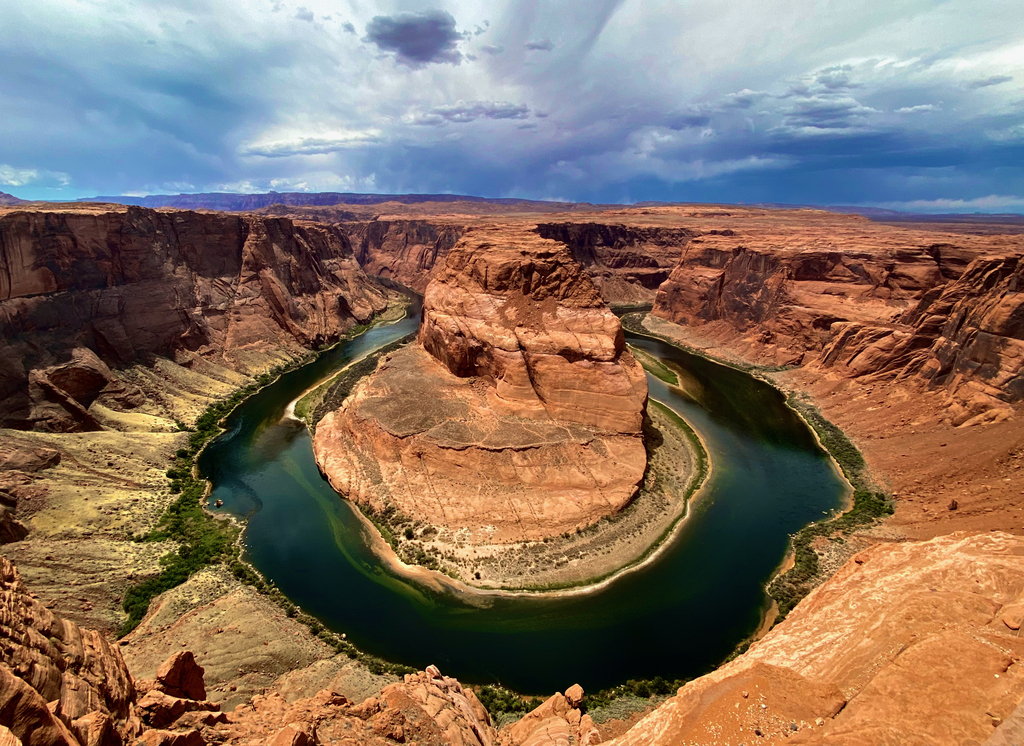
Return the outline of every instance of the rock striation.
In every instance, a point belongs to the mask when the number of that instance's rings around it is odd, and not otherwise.
[[[803,365],[849,377],[873,376],[884,379],[916,380],[917,384],[947,388],[951,416],[956,425],[1009,417],[1009,404],[1022,398],[1021,357],[1022,330],[1016,318],[1022,303],[1017,299],[1024,242],[1019,236],[980,236],[950,235],[872,224],[862,218],[809,211],[740,211],[693,221],[695,234],[670,276],[659,288],[652,315],[694,329],[700,336],[767,365]]]
[[[1024,695],[1024,672],[1020,663],[1024,648],[1019,632],[1024,616],[1024,539],[1001,532],[978,535],[953,534],[926,542],[876,545],[854,556],[836,575],[801,601],[788,618],[736,660],[689,684],[612,744],[654,746],[683,743],[942,744],[984,743],[1013,712]]]
[[[657,290],[669,277],[678,262],[683,250],[695,233],[683,227],[663,227],[633,226],[615,222],[551,222],[538,224],[536,230],[543,237],[562,242],[568,246],[575,260],[585,268],[600,291],[605,301],[612,304],[644,304],[653,302]]]
[[[646,463],[642,432],[647,393],[645,374],[625,347],[619,320],[606,308],[595,287],[564,246],[527,233],[479,230],[470,232],[453,249],[427,289],[418,344],[384,358],[375,373],[359,385],[339,410],[327,415],[317,426],[313,447],[322,470],[339,492],[378,511],[391,508],[435,526],[467,531],[474,543],[501,543],[541,539],[585,526],[626,506],[642,479]]]
[[[822,369],[835,369],[854,377],[868,376],[917,381],[929,386],[943,388],[947,392],[951,423],[958,426],[996,421],[1013,416],[1012,404],[1024,399],[1024,252],[1017,254],[981,257],[973,261],[956,280],[937,286],[893,324],[883,326],[849,322],[835,323],[830,330],[831,336],[815,365]]]
[[[257,696],[227,714],[207,699],[203,669],[189,650],[175,653],[159,667],[155,680],[134,680],[118,651],[97,631],[82,628],[51,613],[27,591],[13,565],[0,556],[0,744],[7,746],[204,746],[208,744],[275,744],[285,746],[348,743],[372,746],[404,742],[456,746],[491,746],[496,736],[488,714],[472,692],[433,666],[388,687],[357,705],[329,689],[289,703],[277,690]]]
[[[341,226],[346,231],[360,265],[370,274],[394,280],[419,292],[423,292],[430,280],[431,272],[437,264],[443,260],[465,231],[465,226],[457,223],[437,222],[425,220],[400,220],[383,219]]]
[[[22,583],[16,569],[6,558],[0,557],[0,723],[26,746],[47,744],[107,746],[138,735],[143,727],[137,706],[134,683],[118,649],[110,644],[99,632],[82,628],[53,614],[29,593]]]
[[[62,206],[1,210],[0,219],[0,426],[55,431],[99,429],[88,408],[98,399],[115,408],[132,407],[140,393],[119,381],[111,369],[152,361],[152,356],[198,355],[242,372],[257,372],[268,367],[268,354],[292,354],[333,339],[386,307],[386,292],[360,269],[345,235],[334,228],[280,218],[152,210],[111,206]]]

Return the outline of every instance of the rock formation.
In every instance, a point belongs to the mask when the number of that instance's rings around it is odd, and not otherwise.
[[[652,315],[696,329],[699,335],[768,365],[807,365],[853,377],[918,378],[923,384],[947,386],[955,424],[1008,416],[1007,403],[1021,399],[1021,329],[1018,320],[1018,264],[1024,252],[1024,240],[1017,236],[955,236],[871,224],[861,218],[808,211],[737,212],[728,216],[694,221],[696,234],[667,281],[660,286]]]
[[[497,741],[500,746],[552,746],[563,743],[590,746],[601,742],[599,731],[590,715],[582,712],[580,708],[584,693],[582,687],[577,684],[568,688],[564,694],[556,692],[541,705],[513,724],[499,732]]]
[[[538,224],[536,231],[543,237],[559,241],[567,245],[576,260],[587,270],[607,303],[649,303],[654,300],[656,291],[670,276],[693,233],[685,228],[631,226],[619,223],[587,223],[554,222]]]
[[[150,361],[153,355],[197,354],[246,373],[267,368],[269,354],[294,354],[331,339],[386,307],[386,293],[360,269],[343,234],[330,227],[281,219],[99,206],[6,209],[0,216],[0,426],[61,431],[98,428],[88,408],[99,397],[115,407],[131,407],[139,394],[119,381],[109,368]]]
[[[464,236],[426,291],[419,347],[405,348],[382,361],[376,373],[360,384],[340,409],[328,415],[317,426],[314,447],[321,468],[339,492],[380,511],[391,505],[405,515],[443,528],[467,529],[478,544],[537,539],[582,527],[622,508],[631,498],[644,473],[646,458],[641,431],[647,394],[645,374],[626,349],[619,321],[608,311],[590,280],[562,245],[529,234],[479,230]]]
[[[0,557],[0,720],[25,746],[57,744],[75,746],[80,742],[85,746],[107,746],[139,734],[143,726],[135,703],[136,695],[133,681],[118,650],[98,632],[81,628],[54,615],[32,596],[22,584],[16,569],[6,558]]]
[[[656,746],[684,743],[943,744],[983,743],[1011,716],[1024,695],[1024,682],[1020,662],[1024,650],[1019,632],[1024,616],[1024,539],[1006,533],[975,535],[954,534],[926,542],[877,545],[858,554],[831,579],[807,596],[785,620],[735,661],[691,682],[627,733],[609,744]]]
[[[473,693],[432,667],[397,682],[357,706],[330,690],[289,703],[277,691],[258,696],[230,713],[220,713],[218,705],[205,700],[204,670],[189,651],[175,653],[159,668],[155,680],[134,681],[117,649],[98,632],[82,628],[51,613],[25,589],[14,566],[0,556],[0,743],[4,746],[121,746],[128,743],[150,746],[203,746],[209,743],[238,744],[314,745],[344,742],[372,746],[401,742],[457,746],[491,746],[495,736],[489,716]]]
[[[385,219],[339,227],[346,230],[360,265],[370,274],[395,280],[419,292],[423,292],[430,280],[432,270],[439,261],[443,262],[444,258],[466,230],[463,225],[423,220],[391,220]]]
[[[972,262],[961,276],[926,293],[913,309],[899,317],[897,323],[881,326],[852,322],[836,323],[830,330],[832,336],[815,365],[839,369],[853,376],[872,376],[919,380],[929,385],[945,388],[950,397],[952,424],[962,426],[1012,417],[1011,403],[1024,399],[1024,290],[1024,256],[1024,252],[1010,255],[981,257]]]

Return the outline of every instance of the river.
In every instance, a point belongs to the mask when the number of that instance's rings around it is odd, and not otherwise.
[[[598,592],[558,598],[500,597],[470,603],[453,593],[435,593],[390,575],[368,547],[363,522],[321,477],[313,457],[310,435],[300,422],[283,418],[286,406],[310,386],[348,362],[416,330],[416,313],[394,325],[377,327],[321,356],[317,361],[285,375],[244,402],[227,419],[227,432],[207,447],[198,466],[214,487],[209,501],[223,500],[223,509],[248,519],[244,540],[246,558],[300,607],[371,654],[420,668],[433,664],[466,683],[499,683],[526,694],[546,694],[577,682],[594,691],[633,679],[695,677],[714,667],[759,626],[767,601],[763,587],[784,556],[790,534],[841,505],[845,487],[808,428],[774,388],[750,376],[650,338],[627,334],[629,343],[660,359],[680,375],[680,387],[672,388],[649,375],[650,395],[682,415],[704,438],[714,470],[692,515],[667,549],[651,564],[625,575]]]

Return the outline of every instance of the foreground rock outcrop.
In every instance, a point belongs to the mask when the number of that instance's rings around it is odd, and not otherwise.
[[[209,360],[244,373],[259,372],[314,345],[334,339],[387,306],[386,292],[361,270],[344,235],[335,228],[277,218],[150,210],[115,206],[50,206],[0,210],[0,426],[55,431],[99,430],[90,408],[96,402],[114,409],[131,409],[142,401],[140,390],[120,380],[111,369],[153,363],[153,356]]]
[[[689,684],[613,744],[620,745],[777,743],[826,744],[982,744],[1008,719],[1024,696],[1024,640],[1019,636],[1024,612],[1024,538],[1002,533],[978,535],[955,534],[920,543],[879,544],[856,555],[836,575],[805,598],[785,620],[738,659]]]
[[[291,702],[276,691],[257,696],[229,713],[222,713],[218,704],[207,701],[203,669],[189,650],[175,653],[159,667],[154,680],[133,680],[119,650],[96,631],[82,628],[51,613],[26,590],[15,567],[0,556],[0,744],[7,746],[120,746],[139,743],[148,746],[203,746],[207,744],[271,744],[283,746],[347,743],[365,745],[410,742],[451,746],[491,746],[495,736],[488,713],[470,691],[432,666],[356,705],[329,689]]]
[[[119,651],[98,632],[82,628],[53,614],[31,595],[21,582],[17,570],[6,558],[0,557],[0,723],[26,746],[57,744],[64,746],[107,746],[138,735],[143,729],[140,712],[135,704],[136,693],[133,681]]]
[[[645,374],[626,349],[620,324],[565,247],[529,234],[480,230],[463,237],[426,291],[419,346],[403,349],[382,361],[376,373],[360,384],[343,406],[317,425],[314,447],[321,468],[339,492],[380,512],[392,507],[405,515],[442,528],[467,531],[472,543],[500,543],[539,539],[580,528],[622,508],[634,494],[647,464],[642,431],[647,392]]]

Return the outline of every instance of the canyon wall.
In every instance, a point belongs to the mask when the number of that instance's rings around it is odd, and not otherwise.
[[[449,531],[467,531],[472,543],[503,543],[544,538],[586,526],[626,506],[643,477],[646,461],[642,430],[647,392],[645,373],[626,349],[619,320],[607,309],[587,275],[561,244],[521,231],[473,229],[453,248],[427,288],[418,344],[382,359],[377,372],[361,383],[341,407],[317,424],[314,447],[320,467],[338,491],[379,511],[392,506],[403,514]]]
[[[871,224],[860,218],[807,211],[751,212],[693,221],[696,234],[667,280],[659,288],[652,315],[685,326],[745,358],[767,365],[801,365],[838,376],[915,380],[925,385],[947,387],[953,424],[1010,416],[1009,404],[1024,395],[1021,371],[1022,328],[1018,318],[1024,307],[1017,289],[1024,243],[1019,236],[950,235]]]
[[[364,223],[344,224],[337,226],[346,232],[361,266],[370,274],[395,280],[421,293],[425,290],[435,265],[444,258],[465,231],[465,226],[457,223],[439,223],[427,220],[393,220],[383,219]]]
[[[200,356],[243,372],[257,372],[286,357],[332,339],[386,307],[386,293],[359,268],[344,234],[333,227],[276,218],[94,206],[71,209],[6,210],[0,214],[0,426],[62,431],[98,428],[88,409],[100,397],[113,408],[138,404],[140,394],[118,380],[112,369],[151,361],[153,356]]]
[[[606,302],[613,304],[643,304],[652,302],[659,287],[668,279],[682,252],[694,233],[686,228],[634,226],[617,223],[590,223],[550,222],[538,224],[536,230],[542,237],[558,241],[568,246],[575,260],[587,270]]]

